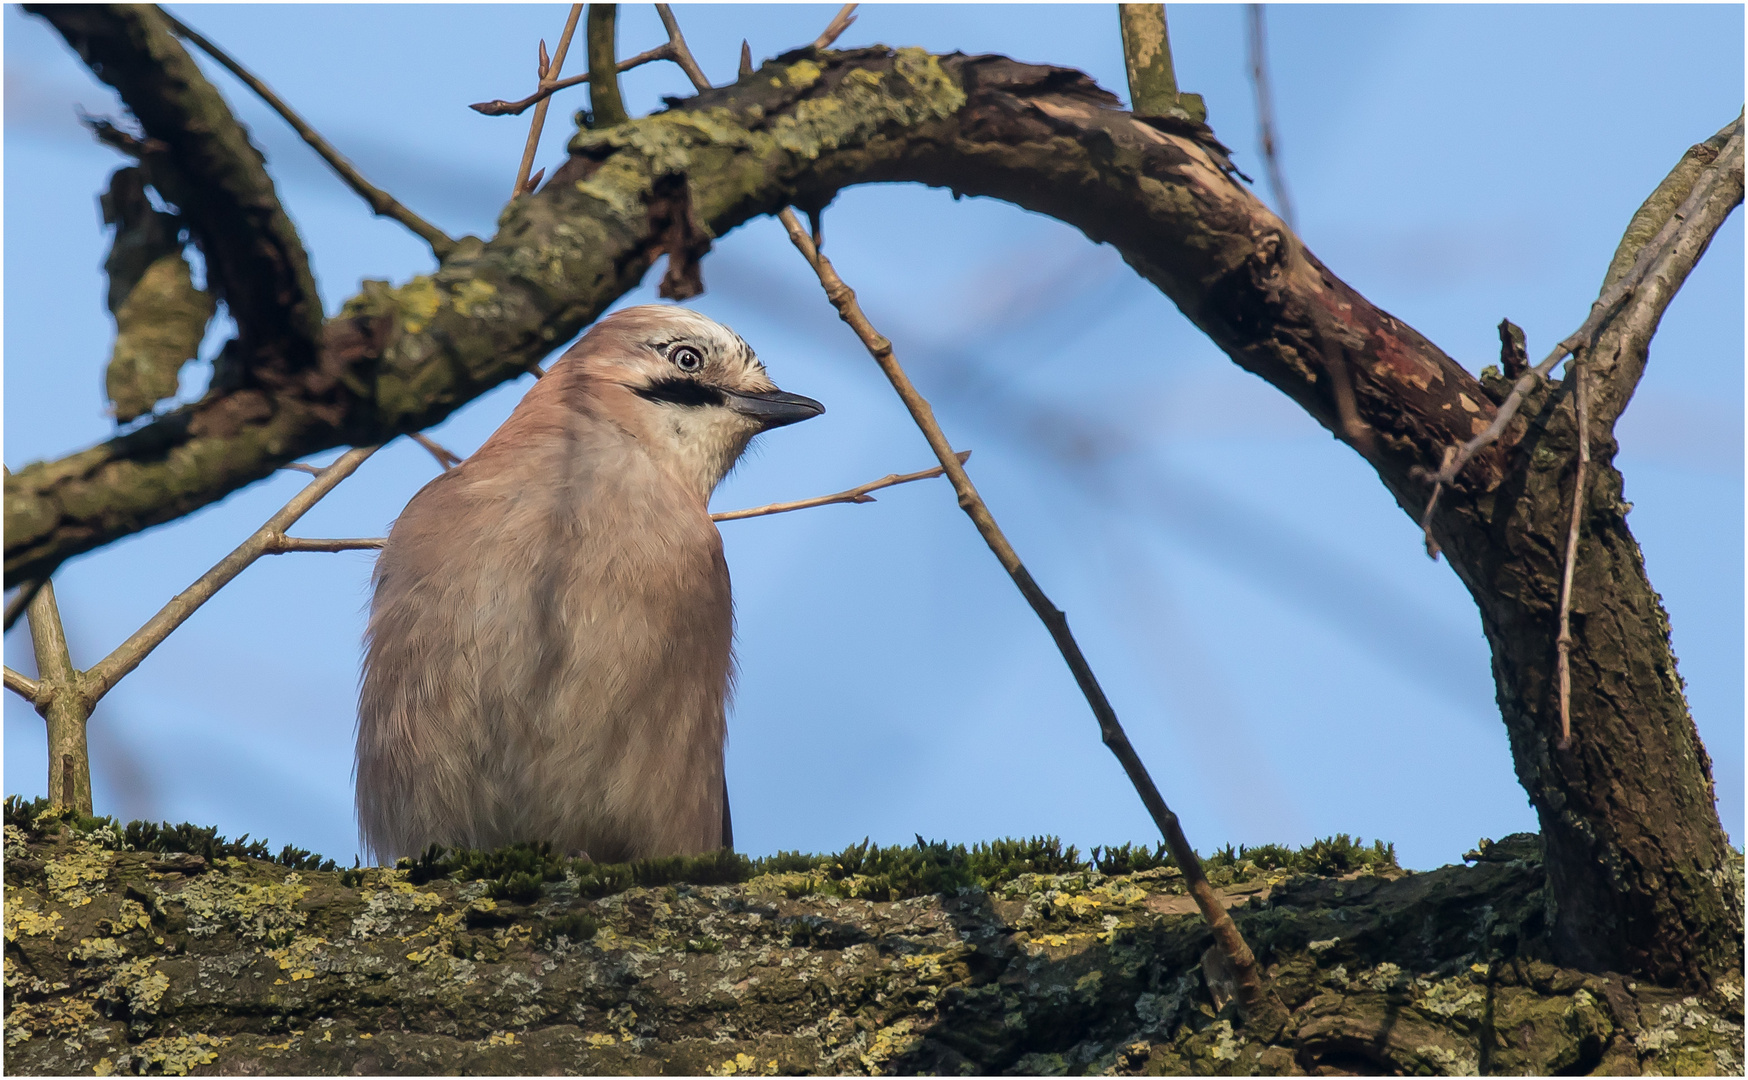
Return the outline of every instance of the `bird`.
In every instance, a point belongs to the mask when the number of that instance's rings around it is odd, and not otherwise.
[[[609,863],[733,848],[724,769],[725,715],[734,677],[731,581],[708,499],[758,433],[823,414],[819,401],[778,390],[752,349],[732,329],[676,304],[629,307],[600,320],[537,380],[503,425],[469,458],[424,485],[395,520],[373,571],[356,728],[356,807],[362,844],[380,864],[420,855],[431,847],[493,849],[514,843],[551,843],[551,850]]]

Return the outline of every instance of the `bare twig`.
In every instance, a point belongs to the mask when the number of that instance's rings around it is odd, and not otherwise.
[[[1586,471],[1590,458],[1588,432],[1589,419],[1586,365],[1576,357],[1569,366],[1573,372],[1576,418],[1579,448],[1574,480],[1573,503],[1565,553],[1560,597],[1559,630],[1556,645],[1561,733],[1556,747],[1563,750],[1570,745],[1570,673],[1569,656],[1571,648],[1570,620],[1572,587],[1585,498]]]
[[[944,468],[938,467],[907,474],[892,474],[839,493],[737,510],[712,513],[710,519],[717,522],[745,519],[840,503],[867,503],[877,501],[868,493],[885,488],[943,475]],[[386,544],[386,538],[319,539],[290,537],[281,534],[268,540],[264,554],[279,554],[295,552],[318,552],[327,553],[357,550],[382,549]],[[967,450],[956,453],[956,457],[962,465],[973,453]]]
[[[779,215],[794,245],[814,269],[827,296],[882,369],[928,441],[957,492],[960,505],[1050,633],[1099,723],[1104,743],[1118,759],[1163,836],[1217,942],[1238,973],[1240,1001],[1253,1014],[1268,1007],[1254,956],[1205,876],[1175,814],[1169,809],[1126,735],[1114,711],[1068,627],[1066,616],[1048,599],[1021,562],[953,452],[930,407],[894,357],[891,342],[875,330],[828,259],[820,253],[794,211],[786,208]]]
[[[96,704],[118,681],[136,668],[148,654],[210,598],[272,547],[288,528],[362,464],[378,447],[352,448],[326,468],[242,544],[188,588],[168,602],[162,610],[111,653],[87,671],[80,681],[81,696],[88,707]]]
[[[484,115],[518,115],[559,91],[589,82],[590,74],[585,72],[562,80],[542,79],[537,90],[526,98],[511,102],[501,99],[469,105],[471,109]],[[680,63],[680,54],[674,41],[670,39],[657,47],[615,63],[615,71],[622,73],[655,61],[670,60]],[[690,60],[690,52],[685,55]]]
[[[710,514],[711,520],[719,522],[764,516],[820,506],[842,503],[866,503],[875,501],[869,492],[897,485],[940,476],[945,472],[944,467],[937,467],[907,474],[893,474],[839,493],[789,502],[774,503],[752,508]],[[960,451],[955,456],[962,465],[971,455],[971,451]]]
[[[11,599],[5,604],[3,630],[9,631],[26,609],[45,579],[30,579],[21,583]]]
[[[1549,374],[1560,360],[1591,343],[1608,320],[1627,302],[1655,267],[1665,264],[1678,252],[1695,246],[1697,234],[1709,228],[1694,217],[1711,195],[1714,181],[1722,169],[1711,169],[1695,185],[1689,196],[1638,254],[1630,270],[1606,290],[1594,304],[1582,326],[1560,342],[1544,360],[1519,378],[1487,428],[1457,449],[1435,474],[1419,469],[1418,474],[1434,484],[1421,524],[1429,537],[1433,510],[1443,485],[1450,484],[1477,452],[1496,441],[1519,411],[1526,395]],[[1719,155],[1718,164],[1741,159],[1742,135],[1738,132]],[[1436,557],[1436,546],[1429,543],[1429,552]]]
[[[1265,163],[1266,172],[1281,218],[1296,233],[1295,215],[1278,157],[1272,105],[1272,93],[1268,76],[1264,4],[1250,4],[1249,8],[1248,41],[1251,76],[1256,105],[1259,147]]]
[[[669,36],[668,47],[672,54],[671,58],[680,66],[696,89],[702,92],[711,89],[711,85],[687,46],[669,5],[658,3],[655,8]]]
[[[854,13],[859,4],[844,4],[825,29],[811,44],[811,49],[820,50],[828,48],[841,36],[856,19]],[[750,54],[747,59],[750,63]]]
[[[4,682],[5,688],[18,694],[34,704],[40,692],[40,683],[8,667],[4,667]]]
[[[455,247],[455,241],[445,233],[366,180],[354,166],[257,77],[207,39],[165,11],[163,15],[177,34],[199,48],[244,83],[291,126],[306,143],[319,154],[353,191],[365,200],[375,214],[395,220],[425,240],[439,259],[445,258]]]
[[[273,555],[296,552],[321,552],[330,553],[355,550],[371,550],[384,548],[387,538],[349,538],[339,539],[290,537],[281,535],[270,539],[263,553]]]
[[[410,438],[429,452],[438,462],[442,468],[446,471],[462,462],[464,458],[450,451],[422,433],[411,433]]]
[[[532,190],[530,174],[550,102],[550,94],[540,98],[533,118],[511,198],[518,198]],[[554,78],[560,71],[584,7],[584,4],[573,4],[570,11],[555,54],[549,63],[546,59],[543,42],[540,51],[541,59],[537,76],[542,85]]]
[[[318,467],[306,463],[294,462],[279,467],[281,470],[302,472],[317,476],[322,470]]]

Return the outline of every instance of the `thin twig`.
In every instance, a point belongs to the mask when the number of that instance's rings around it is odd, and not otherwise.
[[[542,79],[537,90],[526,98],[512,103],[501,99],[473,104],[468,107],[484,115],[518,115],[555,93],[588,82],[590,75],[586,72],[561,80]],[[622,73],[654,61],[675,59],[674,47],[670,41],[647,51],[616,63],[617,72]]]
[[[793,210],[785,208],[779,215],[794,245],[813,267],[828,298],[882,369],[928,441],[958,494],[958,502],[1050,633],[1099,723],[1104,743],[1118,759],[1163,836],[1217,942],[1238,973],[1240,1001],[1251,1012],[1268,1008],[1254,956],[1207,880],[1175,814],[1169,809],[1126,735],[1114,711],[1068,627],[1066,616],[1049,600],[1025,568],[962,467],[927,402],[915,388],[893,354],[891,342],[875,330],[828,259],[819,252]]]
[[[353,191],[366,201],[376,215],[388,217],[399,222],[424,240],[440,260],[448,256],[455,248],[455,241],[445,233],[366,180],[354,166],[257,77],[207,39],[165,11],[160,10],[175,32],[199,48],[244,83],[291,126],[306,143],[319,154]]]
[[[461,463],[465,459],[450,451],[422,433],[411,433],[410,438],[430,453],[445,471]]]
[[[818,50],[826,49],[840,37],[856,19],[854,13],[859,4],[851,3],[843,6],[819,36],[811,44],[811,48]]]
[[[268,544],[263,553],[273,555],[296,552],[325,552],[329,553],[356,550],[371,550],[384,548],[387,538],[353,538],[337,539],[292,537],[280,535],[269,539]]]
[[[1487,428],[1457,449],[1435,474],[1419,470],[1419,475],[1433,483],[1433,491],[1420,521],[1429,538],[1429,551],[1436,558],[1436,546],[1430,543],[1432,513],[1443,485],[1451,483],[1477,452],[1498,440],[1520,409],[1525,396],[1542,381],[1559,361],[1592,342],[1607,320],[1628,300],[1668,250],[1680,245],[1688,219],[1710,195],[1709,179],[1717,174],[1713,171],[1696,184],[1680,208],[1663,225],[1655,236],[1641,248],[1630,270],[1598,298],[1582,326],[1560,342],[1544,360],[1519,378]],[[1734,147],[1739,154],[1742,135],[1737,133],[1719,156],[1722,161]]]
[[[1586,472],[1590,457],[1588,433],[1588,395],[1585,365],[1575,357],[1569,366],[1573,371],[1576,417],[1579,447],[1574,480],[1573,503],[1565,554],[1560,598],[1559,629],[1556,645],[1561,731],[1557,747],[1564,750],[1570,745],[1570,671],[1569,658],[1571,647],[1570,619],[1572,586],[1585,497]]]
[[[885,488],[943,475],[944,468],[938,467],[907,474],[892,474],[839,493],[736,510],[713,513],[709,516],[715,523],[777,514],[820,506],[844,503],[862,504],[877,501],[868,493]],[[387,538],[320,539],[291,537],[282,534],[268,540],[264,554],[279,554],[295,552],[335,552],[380,549],[386,545]],[[956,457],[962,465],[973,453],[967,450],[956,453]]]
[[[12,599],[7,602],[4,611],[4,619],[3,630],[9,631],[26,609],[45,579],[38,578],[21,582]]]
[[[549,95],[539,100],[530,128],[511,198],[519,198],[531,189],[530,174],[550,102]],[[544,62],[544,43],[541,49],[543,60],[537,78],[543,84],[553,79],[560,71],[584,7],[584,4],[573,4],[556,50],[550,63]]]
[[[671,58],[680,66],[696,89],[702,92],[713,88],[702,71],[686,44],[677,22],[669,5],[658,3],[655,8],[669,36],[668,46],[673,54]]]
[[[280,470],[304,472],[313,475],[317,475],[322,471],[319,467],[305,463],[296,462],[280,466]]]
[[[35,704],[37,697],[40,692],[40,683],[8,667],[4,667],[4,684],[6,689],[11,690]]]
[[[1268,76],[1264,4],[1250,4],[1249,9],[1248,34],[1249,56],[1253,89],[1256,103],[1259,147],[1264,160],[1267,174],[1282,220],[1296,233],[1295,215],[1278,158],[1272,104],[1272,93]]]
[[[789,502],[775,503],[753,508],[710,514],[712,521],[720,522],[771,515],[820,506],[842,503],[865,503],[877,501],[868,493],[880,489],[944,475],[944,467],[937,467],[907,474],[893,474],[839,493]],[[955,456],[962,465],[971,455],[971,450],[958,452]]]
[[[268,550],[279,536],[343,480],[352,474],[378,447],[373,446],[350,449],[324,470],[234,551],[166,605],[154,617],[85,674],[81,682],[82,696],[89,705],[95,705],[121,679],[137,667],[168,635],[190,617],[196,610]]]

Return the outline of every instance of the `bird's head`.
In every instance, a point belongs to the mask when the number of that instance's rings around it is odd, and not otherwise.
[[[688,308],[666,305],[646,305],[625,309],[601,320],[565,355],[602,389],[619,388],[607,411],[645,446],[694,488],[706,499],[735,463],[753,437],[763,431],[818,416],[825,410],[818,401],[778,390],[752,349],[732,330]]]

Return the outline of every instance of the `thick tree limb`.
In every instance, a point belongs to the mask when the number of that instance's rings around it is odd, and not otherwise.
[[[667,112],[575,137],[571,162],[536,195],[518,201],[489,245],[466,239],[440,270],[396,288],[372,282],[325,327],[319,384],[216,393],[128,435],[53,463],[34,464],[8,479],[6,497],[7,582],[42,574],[67,557],[184,514],[311,452],[425,429],[485,390],[524,371],[637,283],[666,242],[671,218],[651,222],[658,184],[686,195],[686,211],[710,237],[792,202],[817,203],[854,182],[912,180],[1002,198],[1075,224],[1095,240],[1112,243],[1243,365],[1278,385],[1334,432],[1346,435],[1323,347],[1330,333],[1362,361],[1352,364],[1356,412],[1381,445],[1375,464],[1401,498],[1425,491],[1406,472],[1470,436],[1493,408],[1472,377],[1408,327],[1379,311],[1325,270],[1260,202],[1228,177],[1201,144],[1133,120],[1080,73],[991,57],[933,57],[918,50],[868,49],[764,67],[765,77],[703,93]],[[1501,477],[1497,454],[1483,456],[1467,475],[1484,488]]]
[[[157,168],[156,153],[142,160],[155,187],[179,208],[206,257],[210,280],[239,326],[238,357],[250,371],[289,374],[315,365],[322,322],[322,307],[301,241],[278,199],[263,158],[223,100],[175,38],[169,21],[156,7],[129,5],[60,6],[34,5],[26,8],[50,22],[104,81],[113,86],[142,125],[149,143],[159,141],[172,168]]]

